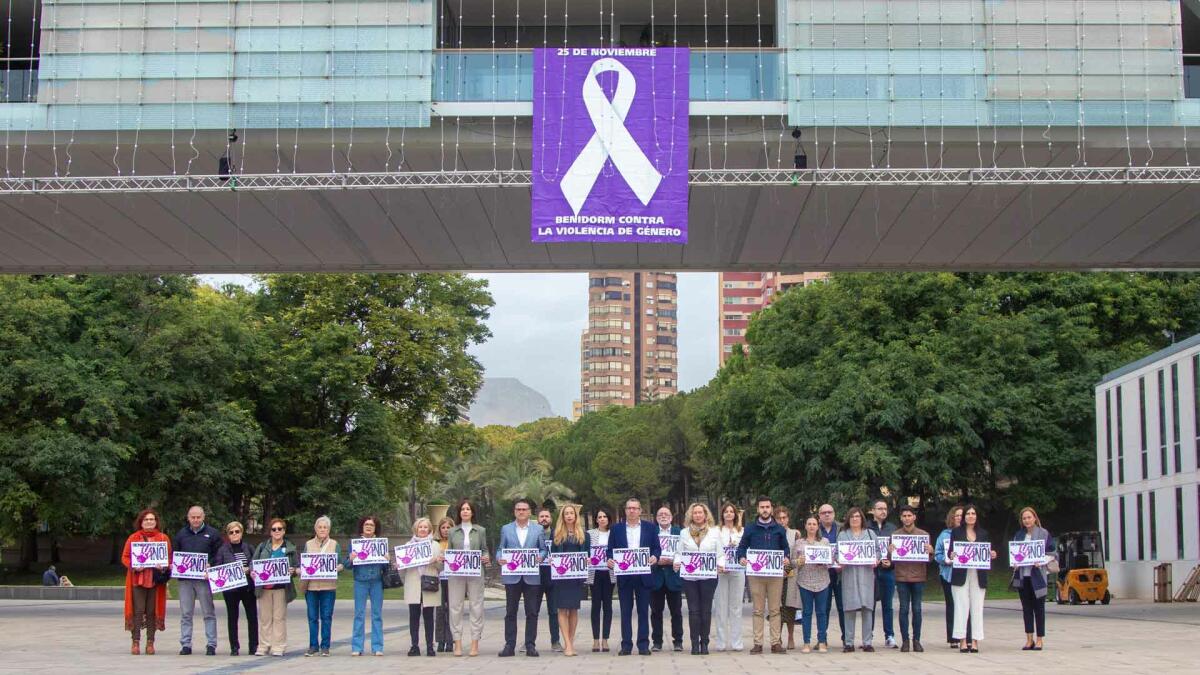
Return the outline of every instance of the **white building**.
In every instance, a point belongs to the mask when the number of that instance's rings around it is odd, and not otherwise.
[[[1163,562],[1172,562],[1176,590],[1200,559],[1200,474],[1197,463],[1197,444],[1200,434],[1200,334],[1109,373],[1096,385],[1096,416],[1098,505],[1111,591],[1116,597],[1150,599],[1153,595],[1153,567]]]

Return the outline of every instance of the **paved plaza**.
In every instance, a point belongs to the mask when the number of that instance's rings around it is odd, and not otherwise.
[[[1049,606],[1047,649],[1042,652],[1021,652],[1024,633],[1017,601],[994,601],[987,604],[985,640],[978,655],[961,654],[945,647],[942,603],[925,603],[925,654],[906,654],[884,649],[874,653],[841,654],[835,618],[829,639],[835,650],[826,654],[750,655],[746,653],[714,653],[708,658],[665,652],[648,657],[617,657],[614,653],[591,654],[590,623],[582,617],[578,644],[585,650],[575,659],[550,652],[545,636],[545,618],[541,622],[541,658],[496,658],[502,642],[502,607],[489,602],[481,657],[408,657],[407,609],[398,601],[385,605],[385,657],[350,657],[348,648],[353,602],[339,599],[335,612],[333,656],[327,658],[303,658],[307,634],[303,600],[289,607],[289,653],[284,657],[228,656],[223,605],[217,605],[221,645],[217,657],[204,657],[202,629],[197,620],[199,655],[178,657],[178,603],[168,606],[168,630],[158,639],[158,656],[129,656],[127,634],[123,633],[120,602],[0,601],[0,671],[30,673],[95,672],[198,672],[202,673],[277,672],[382,672],[403,669],[406,675],[441,673],[506,673],[517,667],[527,675],[584,675],[606,673],[763,673],[802,669],[826,672],[901,673],[1018,672],[1196,672],[1200,656],[1200,606],[1194,603],[1162,605],[1129,601],[1103,606]],[[750,608],[747,604],[745,626],[749,648]]]

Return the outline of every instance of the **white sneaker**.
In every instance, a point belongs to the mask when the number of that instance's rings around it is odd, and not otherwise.
[[[885,642],[887,647],[893,649],[897,649],[898,646],[893,637],[887,637]]]

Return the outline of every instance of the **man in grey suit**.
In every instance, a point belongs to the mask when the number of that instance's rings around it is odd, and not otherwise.
[[[506,611],[504,623],[505,645],[499,656],[510,657],[515,655],[517,631],[517,613],[519,603],[524,599],[525,613],[525,652],[530,658],[539,656],[536,649],[537,621],[541,603],[540,574],[535,570],[532,574],[518,575],[501,574],[506,593]],[[534,549],[544,551],[545,531],[541,526],[531,521],[532,503],[523,497],[514,503],[514,521],[503,526],[501,530],[497,558],[503,569],[510,562],[509,549]]]

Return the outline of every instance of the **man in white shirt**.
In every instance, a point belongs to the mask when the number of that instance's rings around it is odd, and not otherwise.
[[[515,656],[517,631],[517,609],[523,599],[525,607],[525,638],[524,643],[526,655],[530,657],[539,656],[536,646],[537,619],[541,604],[540,575],[536,569],[530,574],[508,574],[515,556],[508,552],[517,549],[533,549],[539,552],[538,557],[540,562],[540,552],[544,550],[545,532],[542,527],[530,521],[533,506],[529,500],[522,498],[514,503],[514,522],[502,526],[497,558],[502,570],[502,579],[506,592],[505,645],[499,657]]]

